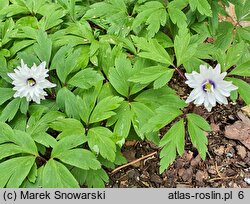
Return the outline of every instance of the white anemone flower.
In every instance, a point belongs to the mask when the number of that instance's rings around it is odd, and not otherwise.
[[[42,89],[55,87],[57,85],[50,82],[46,79],[45,78],[49,76],[47,73],[49,70],[45,68],[46,64],[45,60],[44,62],[42,62],[38,67],[35,63],[30,69],[26,63],[25,65],[22,59],[21,61],[21,66],[19,66],[15,69],[14,70],[15,73],[8,73],[8,76],[13,80],[12,84],[14,85],[13,90],[15,90],[16,91],[14,95],[15,98],[20,97],[26,97],[27,101],[31,101],[31,100],[39,104],[41,99],[45,99],[45,96],[47,96],[47,93]]]
[[[217,65],[214,70],[211,66],[208,68],[204,65],[200,65],[200,74],[195,71],[194,71],[190,74],[184,74],[187,78],[186,84],[193,89],[186,101],[188,103],[194,101],[194,103],[198,106],[202,104],[204,104],[205,108],[210,112],[212,108],[212,107],[216,106],[216,101],[220,104],[228,104],[227,98],[225,98],[230,96],[230,92],[237,89],[237,87],[232,84],[232,82],[227,81],[223,80],[224,78],[227,74],[226,72],[221,73],[221,69],[220,64],[217,64]]]

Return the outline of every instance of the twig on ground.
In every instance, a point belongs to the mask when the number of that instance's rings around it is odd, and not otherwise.
[[[157,151],[156,151],[154,152],[153,152],[140,158],[128,163],[123,165],[119,167],[118,167],[111,172],[111,174],[113,174],[122,169],[138,162],[145,159],[155,155],[156,153],[157,155]]]
[[[220,180],[234,179],[238,177],[239,176],[233,176],[229,177],[219,177],[213,178],[207,181],[210,182]]]

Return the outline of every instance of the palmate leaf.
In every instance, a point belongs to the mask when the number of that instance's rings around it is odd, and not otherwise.
[[[72,173],[79,183],[81,185],[86,185],[90,188],[103,188],[105,187],[105,183],[108,182],[109,178],[107,174],[102,168],[97,170],[85,170],[78,168],[74,168],[72,171]]]
[[[64,87],[59,90],[56,98],[56,102],[59,108],[63,110],[64,110],[68,117],[72,117],[78,119],[79,119],[79,114],[77,104],[76,96],[69,90],[65,87]]]
[[[19,157],[10,159],[1,163],[0,164],[0,170],[2,174],[2,175],[0,178],[0,187],[2,188],[6,186],[8,188],[18,188],[22,183],[26,177],[29,173],[35,161],[35,157],[33,156],[22,156],[24,157]]]
[[[60,48],[57,52],[53,58],[51,65],[51,69],[56,69],[57,74],[60,80],[64,83],[65,83],[67,78],[69,74],[75,71],[77,71],[81,68],[84,68],[88,62],[88,57],[82,56],[81,57],[82,53],[86,53],[86,51],[84,47],[78,47],[77,49],[73,49],[71,43]]]
[[[243,76],[250,77],[250,60],[248,61],[243,63],[236,66],[232,71],[228,73],[228,76],[233,75]]]
[[[130,60],[126,59],[126,56],[122,55],[120,56],[118,56],[115,61],[115,66],[114,68],[110,68],[109,73],[109,79],[111,84],[115,89],[118,93],[126,97],[128,97],[130,93],[129,92],[130,87],[130,83],[128,80],[132,73],[132,66]]]
[[[123,98],[116,96],[109,96],[105,98],[98,102],[91,115],[90,118],[89,122],[92,123],[98,122],[107,119],[116,114],[113,110],[114,110],[120,106],[120,104],[123,100]]]
[[[161,157],[160,166],[160,173],[164,173],[162,172],[175,160],[176,154],[176,150],[181,157],[184,151],[185,135],[185,132],[184,121],[182,118],[181,120],[174,124],[163,137],[160,142],[159,146],[163,148],[160,153],[160,159]]]
[[[148,123],[150,119],[154,116],[154,114],[153,110],[149,108],[149,107],[142,103],[138,102],[133,102],[129,105],[131,105],[131,111],[133,115],[132,116],[132,123],[135,131],[140,138],[143,139],[145,138],[145,135],[143,131],[142,130],[143,126]]]
[[[130,82],[129,79],[132,76],[145,66],[143,62],[143,60],[137,60],[134,65],[133,68],[131,62],[127,57],[127,56],[123,54],[120,54],[116,57],[115,62],[115,67],[110,68],[109,71],[109,80],[111,84],[118,93],[128,98],[129,96],[134,94],[138,92],[143,89],[146,85],[142,84],[134,83]]]
[[[160,77],[164,76],[163,82],[162,84],[161,82],[162,86],[157,86],[157,88],[159,88],[163,86],[165,84],[170,80],[172,76],[174,71],[173,69],[169,69],[163,66],[157,65],[159,66],[153,66],[142,69],[141,71],[135,74],[131,77],[130,76],[129,81],[131,81],[135,83],[147,84],[152,82],[156,80],[162,78]]]
[[[80,134],[78,135],[72,135],[65,137],[58,141],[56,145],[54,147],[51,153],[51,157],[55,157],[60,154],[65,152],[66,151],[79,146],[85,143],[87,140],[85,135],[80,135]]]
[[[115,124],[114,129],[114,134],[115,134],[119,137],[125,138],[128,136],[131,126],[132,117],[133,113],[131,112],[131,108],[129,103],[125,101],[123,101],[119,107],[119,108],[116,109],[116,115],[115,115],[108,119],[107,124],[107,126],[111,126],[111,125]]]
[[[189,42],[191,41],[191,37],[189,33],[188,34],[188,29],[184,28],[181,28],[179,31],[178,35],[175,37],[174,42],[174,48],[177,60],[177,64],[178,68],[179,66],[187,61],[194,56],[197,50],[197,48],[198,44]]]
[[[42,187],[47,188],[77,188],[79,187],[78,183],[74,177],[70,172],[64,165],[59,162],[52,159],[50,159],[46,164],[42,172],[42,179],[41,184],[42,182]]]
[[[156,39],[151,39],[147,40],[147,39],[142,37],[132,36],[132,38],[136,46],[137,47],[138,47],[140,51],[137,55],[143,58],[150,59],[154,61],[162,63],[167,65],[171,65],[172,64],[172,60],[167,51],[158,43]]]
[[[90,68],[86,68],[86,69],[80,71],[75,74],[68,82],[68,84],[84,89],[88,89],[93,86],[95,86],[98,82],[103,80],[104,78],[103,76],[96,71]]]
[[[141,131],[147,133],[151,132],[155,132],[159,130],[168,124],[177,117],[182,114],[182,113],[183,112],[178,109],[167,105],[163,105],[156,109],[155,114],[155,115],[150,118],[147,123],[143,126]]]
[[[127,163],[127,159],[122,155],[121,150],[117,145],[116,147],[116,156],[115,161],[112,162],[108,160],[103,158],[103,157],[99,155],[98,158],[99,162],[100,160],[101,165],[107,167],[105,168],[113,169],[117,166],[115,165],[119,165],[126,164]]]
[[[27,124],[26,131],[28,133],[35,139],[37,138],[39,134],[44,134],[49,128],[49,123],[59,119],[60,118],[64,118],[65,116],[64,114],[58,111],[52,111],[52,110],[43,115],[44,112],[46,108],[41,108],[39,111],[39,109],[33,113],[31,115],[29,119]],[[42,136],[43,138],[44,140],[46,136]],[[50,140],[48,140],[46,141],[50,143]],[[51,139],[53,139],[52,137]]]
[[[88,144],[92,151],[96,152],[98,154],[100,153],[101,156],[113,162],[115,160],[116,154],[115,155],[116,150],[116,146],[114,142],[113,142],[111,138],[113,134],[110,130],[104,127],[94,127],[89,130],[87,136]]]
[[[81,168],[86,170],[91,169],[98,169],[101,167],[99,162],[91,151],[85,149],[79,148],[74,148],[79,146],[87,141],[86,137],[83,135],[72,135],[63,138],[55,145],[51,153],[51,159],[56,158],[63,162],[64,163]]]
[[[205,120],[202,117],[195,114],[189,114],[187,115],[188,125],[188,132],[191,139],[192,144],[196,147],[202,159],[205,160],[207,149],[208,140],[206,136],[204,131],[209,131],[211,130],[209,126]]]
[[[7,104],[6,107],[5,107],[0,115],[0,121],[4,122],[7,121],[9,122],[10,121],[14,118],[19,108],[21,102],[21,98],[16,98],[14,99]]]
[[[12,130],[10,126],[4,123],[0,122],[0,161],[3,161],[0,165],[0,169],[2,173],[0,180],[0,187],[7,187],[16,188],[20,186],[26,177],[29,173],[33,166],[37,155],[38,156],[37,147],[34,141],[30,135],[25,132],[18,130]],[[17,155],[18,157],[12,158],[13,155]],[[30,156],[23,156],[28,154]],[[4,161],[2,159],[6,159]]]
[[[14,90],[11,88],[0,88],[0,97],[1,95],[0,100],[0,105],[1,105],[11,98],[12,98],[14,94]]]
[[[12,57],[13,56],[18,52],[24,49],[25,48],[26,48],[34,44],[35,42],[35,40],[23,40],[19,41],[15,41],[13,45],[10,49],[10,53]]]
[[[210,17],[212,16],[212,12],[211,7],[207,0],[189,0],[190,7],[193,12],[196,8],[202,15],[210,16]]]
[[[55,155],[55,159],[56,158],[65,163],[79,168],[87,170],[92,169],[96,170],[101,168],[101,166],[99,162],[91,151],[83,149],[77,148],[78,149],[74,149],[68,150],[59,154],[60,155]]]
[[[108,33],[124,36],[128,34],[131,29],[131,16],[130,18],[127,11],[127,7],[124,0],[107,0],[105,1],[96,3],[91,5],[89,10],[85,14],[84,18],[89,19],[94,22],[101,27],[105,27],[108,31]]]
[[[102,82],[100,83],[98,83],[98,85],[87,90],[81,90],[81,97],[78,95],[76,98],[76,102],[80,118],[86,123],[84,124],[89,124],[89,118],[92,112],[94,107],[95,107],[97,98],[100,92],[102,86]]]
[[[168,5],[168,11],[171,21],[179,27],[186,27],[187,25],[187,18],[183,11],[181,10],[184,9],[188,4],[188,0],[174,0],[176,1],[171,1]]]
[[[221,50],[217,50],[218,54],[217,52],[216,57],[218,61],[221,65],[221,67],[222,71],[226,71],[231,67],[237,64],[242,58],[245,53],[245,45],[242,40],[240,43],[234,44],[227,50],[226,54]]]
[[[41,61],[46,61],[46,62],[47,67],[50,61],[51,54],[52,48],[52,41],[49,37],[48,39],[47,33],[41,30],[39,30],[37,36],[37,43],[34,44],[34,51],[40,60]]]
[[[187,104],[176,95],[174,90],[166,86],[159,89],[150,89],[146,90],[138,95],[135,99],[135,101],[140,102],[146,105],[152,109],[155,109],[163,105],[167,105],[174,108],[180,108],[180,109],[184,108]]]
[[[57,137],[57,139],[61,139],[68,136],[75,135],[80,135],[85,133],[85,130],[82,124],[79,120],[68,118],[63,118],[52,122],[52,123],[49,124],[49,127],[57,131],[61,132]]]
[[[43,16],[39,22],[40,27],[44,30],[48,30],[62,23],[63,22],[62,18],[65,16],[66,12],[57,4],[48,4],[48,3],[44,5],[39,7],[39,9],[38,13],[39,13]],[[48,12],[48,10],[52,11],[54,12]]]
[[[149,1],[151,2],[146,2],[146,3],[138,7],[138,14],[135,18],[133,22],[132,27],[134,29],[138,27],[143,23],[146,25],[147,25],[148,35],[149,38],[153,37],[159,30],[160,28],[160,26],[164,26],[166,23],[167,18],[167,14],[166,9],[163,4],[157,1]]]
[[[0,138],[1,136],[0,143],[0,150],[1,154],[0,156],[0,160],[9,156],[21,153],[25,153],[35,155],[37,155],[37,149],[36,145],[34,141],[30,135],[22,131],[18,130],[12,130],[10,126],[4,123],[0,122],[0,128],[2,129],[0,132]]]

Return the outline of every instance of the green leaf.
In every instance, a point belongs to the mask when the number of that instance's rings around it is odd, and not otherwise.
[[[108,182],[109,178],[107,174],[102,168],[97,170],[85,170],[77,168],[74,168],[72,171],[72,173],[81,185],[86,185],[90,188],[103,188],[105,187],[105,183]]]
[[[100,27],[106,27],[108,33],[110,33],[122,36],[126,36],[129,32],[131,29],[131,18],[128,14],[127,9],[127,7],[124,1],[125,0],[112,0],[108,1],[104,1],[92,4],[89,9],[86,13],[84,17],[85,18],[90,19],[90,20],[100,24]],[[107,24],[108,22],[109,26]]]
[[[110,96],[103,99],[99,102],[97,104],[92,113],[90,117],[90,121],[88,122],[93,123],[98,122],[107,119],[116,114],[113,110],[117,109],[120,105],[120,104],[123,100],[123,98],[116,96]]]
[[[37,165],[34,163],[34,164],[30,172],[29,171],[28,179],[24,180],[24,182],[22,184],[21,188],[40,188],[44,187],[42,185],[42,177],[44,166],[42,166],[36,170],[36,171],[35,173],[32,169]],[[32,184],[32,181],[29,180],[31,175],[32,173],[33,175],[36,174],[35,176],[36,176],[35,180],[36,179]]]
[[[1,154],[0,157],[0,161],[1,159],[17,154],[26,152],[22,149],[23,148],[15,144],[11,143],[5,143],[0,145],[0,150]]]
[[[114,134],[115,134],[119,137],[126,138],[128,135],[130,130],[132,117],[132,114],[129,102],[123,101],[119,107],[116,111],[116,115],[115,115],[108,119],[107,124],[107,126],[110,126],[114,124],[115,122],[114,130]]]
[[[73,49],[71,44],[69,44],[69,45],[61,47],[57,52],[52,60],[51,69],[56,69],[57,74],[60,80],[64,83],[65,83],[67,78],[70,73],[74,71],[77,66],[78,60],[76,60],[79,56],[79,51]]]
[[[42,116],[43,113],[46,108],[44,106],[42,109],[37,111],[32,114],[31,115],[28,121],[27,127],[26,130],[30,135],[34,137],[36,135],[45,132],[49,129],[49,123],[60,118],[64,118],[65,116],[64,114],[58,111],[52,111],[52,110],[48,112],[44,115]]]
[[[155,115],[151,118],[148,121],[142,128],[142,131],[147,133],[150,132],[154,132],[160,130],[160,129],[168,124],[177,117],[183,113],[178,109],[174,108],[170,106],[165,105],[160,107],[156,110],[156,111]]]
[[[38,143],[43,145],[48,148],[51,147],[53,148],[57,143],[56,139],[52,136],[45,132],[40,132],[42,133],[35,134],[33,137],[34,140]]]
[[[74,177],[70,172],[64,165],[59,162],[52,159],[50,159],[46,164],[43,170],[42,177],[42,187],[45,188],[79,188],[79,187],[78,183]]]
[[[27,177],[28,177],[28,180],[33,183],[35,183],[37,178],[37,172],[38,174],[37,170],[37,166],[36,163],[34,163]]]
[[[164,86],[171,80],[175,70],[173,69],[168,69],[166,72],[157,79],[154,81],[153,85],[154,89],[158,89],[163,87]]]
[[[238,87],[238,90],[237,90],[239,93],[241,97],[245,102],[247,105],[250,104],[250,99],[249,95],[250,91],[250,85],[244,81],[239,79],[233,78],[226,77],[228,78],[225,78],[229,81],[232,81],[234,85]]]
[[[65,152],[66,151],[79,146],[87,141],[86,136],[84,134],[81,134],[77,135],[73,135],[62,138],[54,147],[51,153],[51,157],[56,157],[61,154]]]
[[[129,81],[131,81],[137,83],[146,84],[150,83],[154,81],[166,73],[169,69],[166,68],[166,67],[158,65],[159,66],[153,66],[141,69],[141,71],[135,74],[131,77],[130,76]]]
[[[229,48],[227,52],[225,60],[225,64],[221,64],[223,65],[222,67],[222,71],[226,71],[227,70],[232,66],[238,63],[241,58],[242,58],[243,54],[245,54],[245,50],[244,49],[245,45],[242,40],[242,42],[236,44]]]
[[[14,130],[14,134],[9,135],[9,142],[12,142],[16,144],[21,147],[23,151],[30,154],[37,155],[37,148],[35,143],[31,136],[25,132],[18,130]]]
[[[228,74],[229,76],[232,75],[245,76],[249,77],[250,75],[250,60],[246,62],[244,62],[244,63],[237,66]]]
[[[60,109],[64,110],[68,117],[72,117],[77,119],[79,118],[79,114],[77,105],[76,100],[76,96],[69,90],[65,87],[63,87],[58,91],[56,99],[56,103],[57,103]]]
[[[187,22],[187,18],[186,16],[181,9],[177,8],[173,6],[168,6],[168,12],[171,19],[174,24],[177,24],[178,27],[185,27],[187,25],[186,20]]]
[[[9,0],[0,0],[0,6],[1,4],[0,10],[1,10],[9,5]]]
[[[76,102],[79,115],[82,120],[87,124],[89,123],[89,118],[92,112],[94,107],[95,107],[97,98],[100,92],[102,86],[102,82],[95,87],[93,87],[87,90],[81,90],[81,92],[76,98]]]
[[[141,51],[138,55],[139,56],[143,58],[150,59],[154,61],[162,63],[167,65],[171,65],[172,64],[172,60],[169,55],[167,51],[158,43],[156,39],[151,39],[147,40],[146,38],[140,37],[132,36],[132,38],[135,44]]]
[[[19,108],[21,102],[21,98],[16,98],[14,99],[10,102],[8,104],[3,110],[0,116],[0,121],[4,121],[2,122],[8,121],[8,122],[12,120],[15,116]]]
[[[20,41],[15,41],[12,47],[10,48],[11,56],[13,56],[19,51],[23,50],[23,49],[28,47],[32,45],[33,43],[34,45],[35,40],[24,40]]]
[[[44,13],[43,11],[41,12],[42,9],[40,7],[39,11],[43,16],[39,22],[40,26],[43,30],[48,30],[58,25],[63,22],[62,17],[65,16],[66,11],[65,13],[62,9],[59,9],[58,5],[54,4],[46,4],[44,9]],[[50,11],[54,11],[52,12],[48,12],[48,10]]]
[[[220,49],[223,51],[226,51],[231,45],[233,38],[233,32],[234,26],[229,22],[223,22],[219,23],[219,28],[218,26],[217,32],[216,39],[214,43],[215,48]]]
[[[212,16],[212,12],[211,7],[207,0],[189,0],[190,7],[193,12],[196,8],[202,15],[210,16],[210,17]]]
[[[200,128],[201,129],[205,131],[211,131],[211,128],[207,121],[202,117],[196,114],[190,113],[189,115],[188,113],[188,118],[189,122],[193,123],[194,124]]]
[[[153,108],[154,109],[160,107],[158,106],[166,105],[170,106],[174,108],[184,108],[187,104],[177,96],[173,90],[166,86],[159,89],[149,89],[144,91],[138,95],[135,99],[135,101],[137,101],[143,103],[148,106]]]
[[[208,140],[206,136],[205,137],[205,132],[198,126],[195,124],[198,122],[194,123],[192,116],[192,114],[190,118],[190,114],[187,115],[188,125],[188,132],[191,139],[192,144],[196,147],[202,159],[205,160],[207,149]],[[200,123],[199,124],[200,126]]]
[[[38,57],[41,61],[46,61],[47,67],[50,61],[51,54],[52,48],[52,41],[49,37],[48,39],[47,33],[41,30],[39,30],[37,36],[36,41],[37,39],[37,43],[34,44],[34,51]]]
[[[80,135],[85,133],[85,130],[82,124],[79,120],[68,118],[63,118],[52,122],[52,123],[49,124],[50,128],[54,129],[54,130],[62,132],[57,136],[57,139],[61,139],[68,136],[75,135]]]
[[[0,88],[0,97],[1,95],[0,100],[0,105],[1,105],[11,98],[13,97],[14,93],[13,89],[11,88]]]
[[[33,156],[22,156],[24,157],[19,157],[11,159],[8,160],[1,163],[0,164],[0,170],[2,174],[2,175],[0,178],[0,186],[1,188],[5,187],[10,188],[18,188],[22,183],[26,177],[29,173],[35,161],[35,157]]]
[[[115,68],[110,68],[109,73],[109,80],[112,85],[118,93],[124,96],[128,97],[129,95],[129,90],[130,84],[128,81],[128,80],[131,75],[132,70],[132,66],[130,60],[125,57],[124,55],[121,55],[117,57],[115,61]]]
[[[104,79],[103,76],[96,71],[90,68],[88,68],[83,70],[82,70],[78,72],[68,81],[68,84],[70,84],[77,87],[84,89],[88,89],[93,86],[95,86],[98,82],[103,80]]]
[[[135,18],[132,25],[132,29],[136,30],[135,29],[141,26],[141,25],[143,22],[146,26],[147,24],[148,36],[149,38],[154,37],[155,34],[159,31],[160,27],[160,26],[164,26],[166,24],[167,16],[166,8],[163,5],[163,4],[157,1],[149,1],[151,2],[146,2],[145,4],[140,6],[138,9],[139,13]]]
[[[10,139],[8,138],[13,138],[14,136],[14,132],[10,126],[5,123],[1,122],[0,123],[0,144],[7,142],[9,142]]]
[[[161,150],[160,157],[161,158],[160,165],[160,173],[164,173],[163,172],[174,160],[176,156],[176,149],[181,157],[184,151],[185,136],[185,132],[184,121],[182,118],[181,120],[174,124],[167,132],[163,137],[160,142],[159,146],[161,147],[165,147]]]
[[[94,169],[94,170],[102,168],[99,162],[91,151],[83,149],[70,149],[72,150],[67,150],[63,152],[62,152],[58,155],[55,156],[56,158],[65,163],[85,170]]]
[[[188,34],[188,29],[184,28],[180,29],[178,34],[175,38],[174,43],[174,48],[177,60],[177,64],[178,68],[179,66],[192,58],[195,54],[196,53],[198,44],[191,44],[190,39],[191,41],[191,37],[189,33]]]
[[[94,127],[89,130],[87,136],[88,144],[92,151],[96,152],[98,154],[99,152],[101,156],[113,162],[115,159],[116,153],[115,155],[116,150],[116,146],[114,142],[113,142],[111,138],[113,134],[109,129],[102,127]]]
[[[132,122],[134,129],[138,136],[142,139],[144,139],[144,132],[142,131],[142,127],[149,122],[150,119],[154,116],[154,112],[148,107],[144,104],[139,102],[133,102],[129,105],[131,105],[131,112],[133,113]]]
[[[22,98],[21,102],[20,103],[20,112],[26,115],[29,107],[29,103],[26,98]]]

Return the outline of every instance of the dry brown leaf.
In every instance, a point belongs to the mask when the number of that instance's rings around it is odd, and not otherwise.
[[[230,139],[238,140],[250,150],[250,119],[241,112],[238,112],[238,115],[241,120],[242,121],[236,121],[234,124],[226,126],[225,129],[225,136]]]

